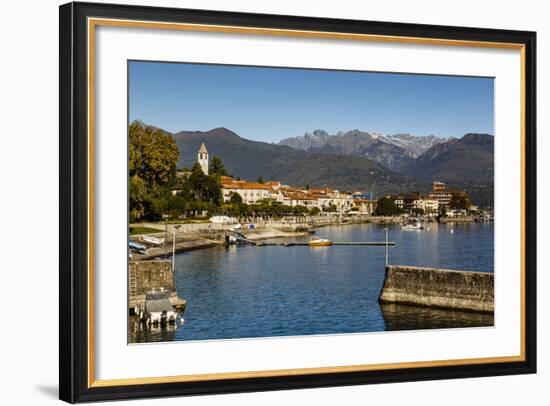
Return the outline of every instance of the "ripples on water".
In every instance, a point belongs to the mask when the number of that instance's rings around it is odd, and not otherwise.
[[[187,299],[187,307],[184,315],[185,323],[172,331],[163,330],[144,332],[130,332],[130,341],[135,342],[216,339],[382,331],[439,328],[493,326],[493,316],[489,315],[393,305],[379,306],[378,299],[384,277],[384,247],[337,246],[312,248],[306,247],[233,247],[221,247],[178,254],[176,258],[176,284],[179,297]],[[389,226],[389,241],[396,241],[396,247],[390,247],[389,264],[411,265],[488,272],[493,272],[493,224],[474,223],[457,225],[430,223],[428,231],[401,231],[398,225]],[[384,226],[371,224],[348,226],[332,226],[317,230],[316,235],[336,241],[384,241]]]

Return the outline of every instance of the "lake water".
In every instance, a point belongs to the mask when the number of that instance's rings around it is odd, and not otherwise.
[[[492,315],[395,305],[379,305],[378,298],[383,283],[385,247],[339,246],[310,248],[303,246],[286,247],[282,246],[230,246],[176,254],[176,284],[179,296],[187,300],[184,323],[176,328],[160,329],[131,333],[130,342],[218,339],[384,331],[393,330],[468,327],[494,325]],[[486,272],[494,272],[494,224],[471,223],[467,224],[444,224],[430,223],[427,231],[402,231],[399,225],[388,225],[389,240],[397,244],[389,249],[389,263]],[[316,235],[336,241],[385,241],[384,225],[364,224],[326,227],[317,230]]]

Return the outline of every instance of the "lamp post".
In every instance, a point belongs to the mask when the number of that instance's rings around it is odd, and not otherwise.
[[[173,243],[172,262],[172,269],[174,273],[175,271],[175,249],[176,235],[176,231],[182,226],[180,225],[174,225],[173,238]]]
[[[386,227],[384,228],[385,232],[385,267],[389,266],[388,265],[388,228]]]

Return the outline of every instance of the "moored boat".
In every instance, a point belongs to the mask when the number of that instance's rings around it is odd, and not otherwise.
[[[401,229],[405,231],[412,231],[423,230],[424,228],[420,220],[415,220],[401,225]]]
[[[162,323],[176,323],[177,313],[178,313],[174,308],[172,303],[170,300],[170,292],[162,288],[159,290],[153,290],[147,293],[145,298],[144,307],[138,311],[140,320],[143,322],[155,324]]]
[[[322,238],[315,237],[308,241],[308,245],[311,247],[331,246],[333,243],[331,240]]]

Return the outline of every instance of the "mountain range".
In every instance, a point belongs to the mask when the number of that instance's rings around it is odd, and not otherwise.
[[[311,133],[307,132],[302,136],[283,139],[278,144],[309,152],[364,157],[374,161],[393,171],[416,180],[420,190],[425,191],[429,182],[438,181],[448,183],[450,187],[467,190],[475,202],[484,206],[492,206],[494,189],[494,136],[487,134],[468,133],[461,138],[445,138],[433,136],[413,136],[409,134],[384,135],[379,133],[356,130],[341,132],[331,135],[322,130],[316,130]]]
[[[437,144],[433,146],[417,158],[414,163],[403,169],[403,173],[406,173],[420,181],[432,181],[437,180],[442,181],[455,188],[466,190],[472,197],[476,204],[493,207],[494,193],[494,135],[470,133],[459,139],[451,139],[446,142]]]
[[[419,156],[433,146],[440,143],[444,143],[449,140],[432,135],[428,136],[413,136],[409,134],[384,135],[376,132],[366,132],[358,130],[353,130],[330,135],[325,130],[316,130],[311,133],[307,132],[302,136],[287,138],[280,141],[278,145],[284,145],[310,152],[362,156],[375,161],[394,171],[399,171],[408,166]]]
[[[442,138],[433,136],[417,137],[408,134],[386,135],[355,130],[329,135],[326,131],[318,130],[300,137],[287,138],[276,144],[249,140],[241,137],[229,129],[221,127],[206,131],[181,131],[174,133],[165,132],[173,136],[179,149],[178,167],[192,167],[196,161],[198,148],[204,142],[211,157],[216,156],[221,157],[230,175],[254,181],[261,175],[264,179],[277,180],[296,186],[327,187],[350,191],[359,190],[368,191],[373,190],[376,195],[413,191],[428,192],[433,181],[442,181],[448,183],[450,187],[467,190],[476,204],[493,207],[494,158],[494,136],[487,134],[467,134],[460,138]]]

